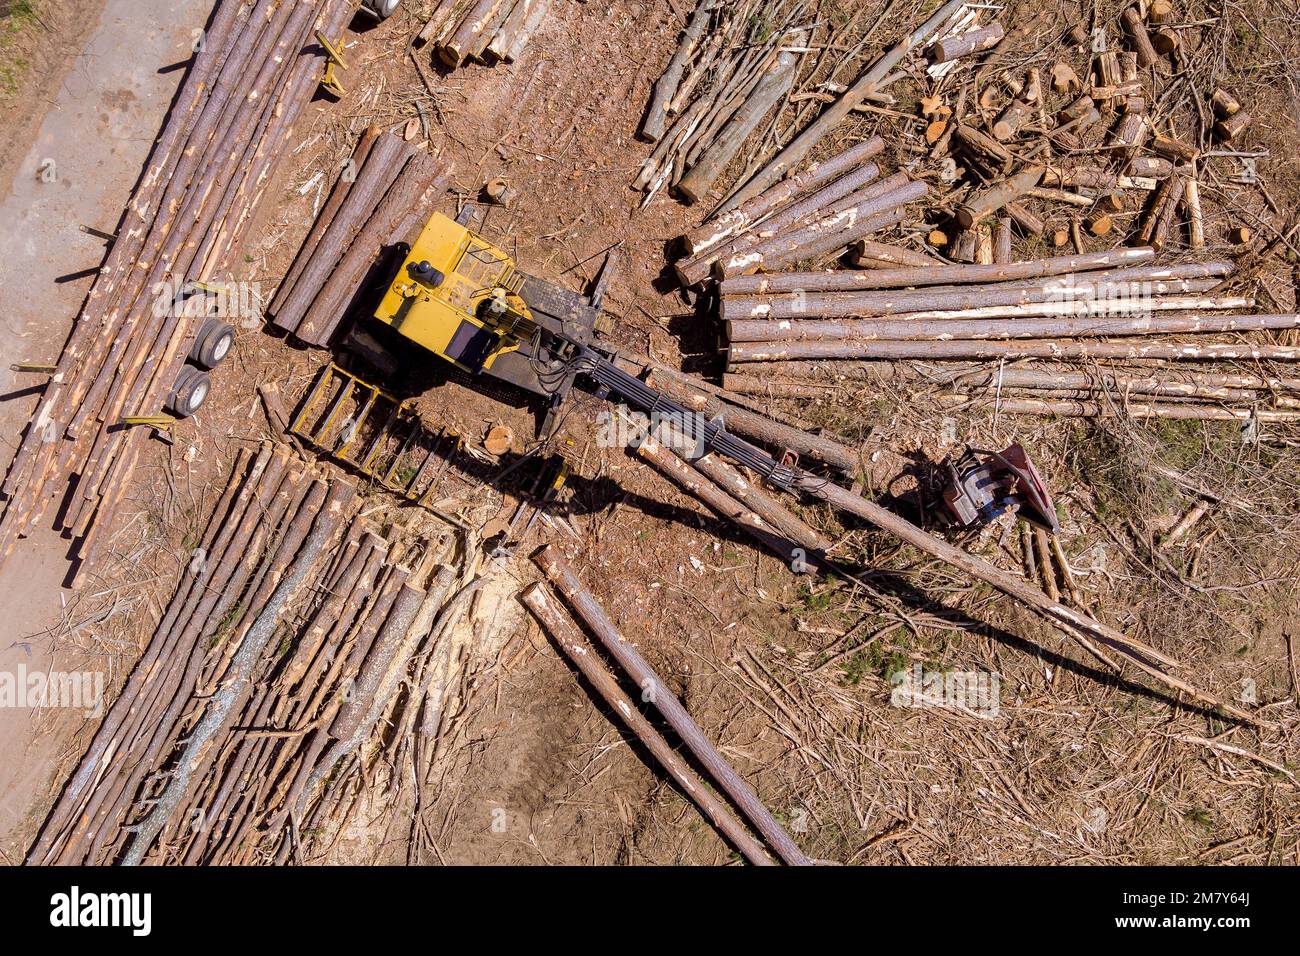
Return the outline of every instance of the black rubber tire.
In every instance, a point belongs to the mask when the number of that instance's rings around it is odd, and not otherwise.
[[[196,412],[206,400],[210,392],[211,383],[209,375],[204,371],[186,364],[181,370],[166,403],[166,409],[179,418],[187,418]]]
[[[231,325],[215,318],[206,318],[203,322],[194,340],[188,358],[205,370],[214,368],[228,356],[233,347],[235,331]]]
[[[385,20],[396,12],[401,0],[362,0],[361,9],[379,22]]]

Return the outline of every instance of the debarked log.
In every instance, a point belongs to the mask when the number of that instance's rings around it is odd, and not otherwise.
[[[1300,347],[1271,344],[1233,343],[1105,342],[1092,342],[1049,339],[1018,341],[949,340],[899,341],[824,340],[732,343],[727,351],[728,367],[752,362],[857,359],[884,360],[991,360],[1040,359],[1087,362],[1104,359],[1174,361],[1271,361],[1300,362]]]
[[[1085,314],[1061,317],[1033,317],[985,320],[875,319],[832,321],[737,320],[727,323],[727,334],[731,342],[769,342],[807,340],[903,341],[1005,339],[1032,339],[1054,337],[1093,337],[1238,332],[1293,328],[1300,327],[1300,314],[1250,315],[1204,315],[1197,313],[1128,316],[1120,315],[1093,316]]]

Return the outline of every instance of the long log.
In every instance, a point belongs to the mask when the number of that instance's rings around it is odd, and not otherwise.
[[[466,50],[467,55],[472,59],[481,62],[491,62],[492,58],[488,57],[486,51],[490,43],[510,15],[515,5],[515,0],[501,0],[479,34]]]
[[[1125,400],[1111,403],[1072,399],[1038,399],[1018,397],[1000,397],[996,405],[1000,412],[1060,417],[1152,418],[1174,420],[1244,421],[1255,420],[1264,423],[1284,423],[1300,421],[1300,411],[1259,408],[1231,408],[1220,405],[1160,404]],[[940,395],[940,402],[949,405],[965,405],[971,401],[970,395]]]
[[[1103,303],[1140,302],[1148,297],[1208,291],[1218,286],[1217,280],[1233,268],[1227,263],[1192,263],[1166,267],[1143,266],[1019,282],[893,291],[825,291],[798,286],[751,294],[723,294],[719,309],[719,319],[837,317],[893,315],[925,311],[956,310],[1062,301],[1094,301]],[[850,271],[849,277],[863,274]]]
[[[643,694],[673,728],[686,746],[785,863],[792,865],[810,865],[810,861],[756,796],[753,791],[708,740],[686,710],[635,648],[623,635],[556,549],[548,545],[532,557],[562,596],[634,682],[643,689]]]
[[[944,319],[879,319],[793,322],[773,320],[732,321],[727,323],[728,338],[734,342],[775,342],[789,339],[881,341],[920,341],[954,339],[1039,339],[1057,336],[1072,337],[1138,336],[1172,334],[1198,334],[1268,330],[1300,327],[1300,314],[1264,315],[1205,315],[1187,313],[1170,315],[1106,316],[1096,317],[1084,314],[1072,316],[982,320]]]
[[[1154,250],[1139,247],[1076,255],[1070,255],[1015,263],[946,265],[934,260],[925,266],[890,269],[874,269],[868,272],[824,272],[769,273],[729,278],[718,285],[722,296],[796,291],[848,291],[956,284],[987,284],[1127,267],[1149,260],[1154,256]],[[1221,263],[1212,271],[1205,271],[1200,275],[1226,275],[1232,271],[1231,263]],[[1152,275],[1151,278],[1169,278],[1169,275]]]
[[[799,164],[825,136],[838,126],[881,85],[881,81],[913,50],[924,43],[965,5],[965,0],[948,0],[918,27],[876,61],[832,104],[798,136],[730,198],[720,211],[737,206],[771,186]]]
[[[559,604],[540,581],[522,591],[521,599],[547,630],[568,659],[596,691],[609,709],[618,716],[714,827],[754,865],[769,866],[773,864],[761,845],[731,812],[725,803],[713,794],[645,717],[621,688],[613,675],[597,659],[595,650],[577,629]]]
[[[1059,301],[1047,300],[1042,296],[1018,291],[1012,295],[1027,295],[1035,301],[952,309],[937,309],[876,315],[823,318],[817,313],[799,314],[778,318],[738,319],[727,321],[736,325],[741,340],[757,340],[754,335],[767,336],[770,332],[772,341],[843,334],[843,329],[885,321],[930,322],[1000,320],[1019,318],[1117,317],[1136,318],[1152,313],[1176,311],[1217,311],[1250,307],[1254,304],[1252,299],[1240,296],[1211,297],[1200,294],[1214,286],[1216,279],[1201,279],[1162,283],[1166,288],[1179,287],[1183,293],[1145,298],[1138,296],[1115,298],[1060,295]]]
[[[1067,372],[1035,369],[1000,368],[981,370],[962,376],[957,380],[962,387],[1057,389],[1197,398],[1237,401],[1255,399],[1258,393],[1250,388],[1223,382],[1220,378],[1239,380],[1245,376],[1204,377],[1142,376],[1106,370],[1091,372]]]
[[[1186,361],[1300,361],[1300,347],[1269,344],[1236,343],[1088,342],[1052,339],[1021,341],[944,340],[934,341],[813,341],[732,343],[726,352],[729,365],[754,362],[833,359],[924,360],[979,360],[1048,359],[1062,361],[1088,361],[1104,359]]]

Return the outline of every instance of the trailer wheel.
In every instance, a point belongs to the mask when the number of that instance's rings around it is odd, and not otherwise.
[[[385,20],[395,12],[400,4],[400,0],[363,0],[361,7],[363,11],[379,21]]]
[[[196,412],[206,399],[210,391],[210,377],[206,372],[186,364],[181,370],[166,403],[166,409],[179,418],[187,418]]]
[[[235,329],[230,325],[213,317],[204,320],[190,350],[189,358],[204,369],[211,369],[215,367],[228,356],[233,346]]]

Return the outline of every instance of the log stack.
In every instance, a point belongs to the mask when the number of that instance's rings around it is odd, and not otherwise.
[[[55,526],[74,541],[78,582],[106,546],[102,525],[113,515],[146,444],[150,428],[122,424],[123,417],[159,414],[183,365],[200,317],[176,304],[189,281],[218,282],[231,279],[241,242],[299,116],[321,80],[325,51],[312,41],[315,31],[337,38],[352,17],[355,0],[313,0],[292,4],[277,0],[221,0],[151,153],[114,242],[86,300],[0,490],[5,502],[0,524],[0,559],[42,517],[58,509]]]
[[[1020,262],[983,265],[942,265],[830,272],[797,272],[734,277],[720,282],[719,313],[728,337],[728,369],[743,372],[750,364],[848,360],[890,362],[1036,358],[1089,364],[1101,359],[1215,360],[1242,357],[1295,360],[1300,353],[1291,346],[1229,342],[1125,344],[1121,339],[1269,331],[1300,327],[1300,314],[1240,314],[1255,303],[1249,295],[1218,293],[1234,269],[1228,260],[1153,266],[1154,249],[1141,247]],[[1000,410],[1009,413],[1076,416],[1125,415],[1140,417],[1291,421],[1298,417],[1277,376],[1158,372],[1117,368],[1095,373],[1052,370],[997,372],[959,378],[975,388],[942,397],[945,404],[957,406],[988,401],[991,389]],[[815,385],[804,373],[784,383],[789,391]]]
[[[361,752],[381,718],[392,715],[402,681],[414,688],[401,698],[409,711],[427,708],[416,674],[427,667],[456,572],[438,564],[439,541],[385,539],[357,512],[353,486],[343,480],[318,477],[315,469],[294,458],[288,446],[265,444],[257,452],[241,452],[191,562],[151,639],[54,806],[27,858],[30,863],[249,862],[286,857],[296,848],[290,828],[315,826],[338,811],[339,787]]]
[[[870,159],[885,147],[882,140],[874,136],[780,183],[737,208],[683,235],[680,245],[687,254],[673,266],[684,287],[698,286],[711,278],[727,278],[833,257],[903,219],[906,205],[927,196],[928,186],[901,173],[882,178],[879,166]]]
[[[1220,89],[1184,117],[1158,113],[1165,60],[1179,55],[1137,7],[1120,11],[1093,53],[1056,47],[1052,69],[1013,67],[1004,53],[1053,39],[1051,22],[1031,17],[1010,28],[978,21],[985,13],[947,3],[872,66],[683,242],[687,254],[674,267],[686,287],[717,277],[718,316],[732,374],[754,363],[1046,359],[1069,363],[1297,359],[1297,348],[1265,338],[1247,342],[1240,334],[1296,328],[1295,313],[1243,314],[1255,305],[1247,275],[1238,277],[1225,244],[1249,242],[1249,230],[1231,229],[1205,207],[1199,181],[1205,143],[1237,135],[1222,124],[1243,111],[1235,95]],[[896,66],[917,46],[928,50],[930,87],[920,99],[926,145],[902,141],[896,146],[947,163],[941,200],[926,215],[937,227],[928,234],[903,226],[904,242],[884,243],[862,231],[889,218],[879,195],[900,188],[868,161],[884,148],[877,139],[800,168],[815,146],[896,75]],[[1016,395],[1030,384],[1001,381],[1002,411],[1083,416],[1114,413],[1116,394],[1133,416],[1292,419],[1290,399],[1276,391],[1208,385],[1231,372],[1153,374],[1150,367],[1114,367],[1114,375]],[[858,272],[809,270],[847,245]],[[1046,240],[1063,252],[1014,261],[1017,231],[1027,246]],[[944,78],[957,68],[974,72],[954,101]],[[946,396],[948,404],[982,400],[983,390]],[[804,376],[783,383],[791,395],[813,384]],[[852,230],[841,232],[846,207],[858,216]],[[1076,53],[1091,56],[1081,69],[1068,62]],[[1039,371],[1059,379],[1063,368]]]
[[[383,252],[408,239],[422,226],[436,197],[444,192],[451,177],[451,169],[395,136],[372,128],[363,133],[267,310],[273,324],[308,344],[326,346],[348,312],[348,306]]]

